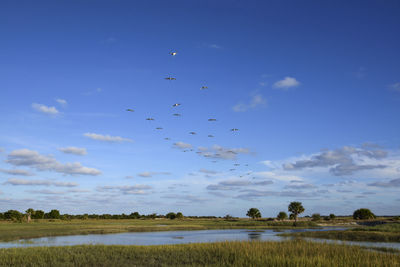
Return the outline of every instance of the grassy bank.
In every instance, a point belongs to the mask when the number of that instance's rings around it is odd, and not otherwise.
[[[318,244],[310,242],[300,241],[274,242],[244,242],[231,242],[196,244],[153,246],[105,246],[101,245],[89,246],[23,248],[13,249],[0,249],[0,266],[325,266],[400,266],[400,253],[385,253],[366,250],[359,247],[333,244]]]
[[[161,231],[186,230],[226,229],[237,229],[241,228],[262,229],[284,229],[293,228],[292,222],[278,222],[258,220],[248,220],[244,219],[236,220],[210,219],[195,219],[173,220],[166,219],[154,220],[92,220],[75,220],[67,221],[57,220],[53,221],[45,220],[41,220],[29,223],[0,222],[0,241],[9,241],[28,238],[32,238],[48,236],[75,235],[88,234],[104,234],[109,233],[132,232]],[[300,222],[297,227],[317,227],[313,222]]]
[[[285,236],[302,237],[317,238],[338,240],[353,241],[358,241],[381,242],[400,242],[400,223],[390,223],[392,224],[387,224],[372,226],[361,227],[343,231],[330,231],[312,232],[292,233],[288,233],[280,234],[278,235]]]

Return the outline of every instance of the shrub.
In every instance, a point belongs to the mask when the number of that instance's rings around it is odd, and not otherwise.
[[[358,220],[358,219],[362,220],[369,219],[373,219],[377,217],[370,211],[371,210],[364,208],[363,208],[356,210],[353,214],[353,218]]]

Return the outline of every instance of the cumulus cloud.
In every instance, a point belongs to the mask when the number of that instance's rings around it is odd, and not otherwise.
[[[39,112],[40,112],[51,115],[56,115],[60,112],[53,106],[54,107],[49,107],[42,104],[33,103],[32,106],[32,108]]]
[[[233,107],[232,109],[236,112],[242,112],[246,111],[250,109],[253,109],[259,106],[265,106],[266,104],[266,99],[260,94],[258,94],[253,96],[250,102],[246,104],[240,103],[234,106]]]
[[[86,155],[87,153],[86,148],[70,147],[67,147],[63,148],[58,148],[58,150],[62,152],[67,154],[82,155]]]
[[[128,138],[124,138],[119,136],[115,136],[105,135],[93,133],[85,133],[84,136],[94,140],[109,142],[132,142],[134,141]]]
[[[58,191],[49,190],[43,189],[45,190],[28,190],[25,192],[37,194],[54,195],[59,195],[66,194],[66,192]]]
[[[59,162],[50,155],[42,155],[35,151],[27,149],[13,150],[8,156],[6,162],[15,166],[26,166],[34,168],[41,171],[53,171],[65,174],[74,175],[98,175],[102,173],[99,170],[82,166],[80,162],[68,163],[63,164]]]
[[[238,198],[248,200],[255,200],[256,198],[265,197],[281,197],[302,198],[306,198],[319,197],[319,193],[317,192],[307,192],[307,193],[299,191],[273,191],[253,190],[250,189],[246,190],[241,190],[242,194],[239,195],[234,198]]]
[[[8,184],[16,186],[20,185],[29,186],[47,186],[66,187],[75,187],[79,185],[77,183],[69,182],[61,182],[49,180],[32,180],[20,179],[10,178],[12,179],[8,179],[4,184]]]
[[[380,164],[363,164],[363,159],[382,159],[387,156],[387,152],[379,149],[372,150],[367,148],[358,148],[347,146],[344,147],[336,150],[327,150],[317,154],[313,155],[309,158],[283,164],[283,170],[300,170],[306,168],[325,167],[329,167],[332,174],[337,176],[350,175],[358,171],[376,169],[381,169],[386,167],[386,165]]]
[[[292,175],[279,174],[275,172],[267,171],[263,171],[265,172],[254,172],[253,175],[257,177],[261,177],[261,178],[277,180],[284,181],[300,181],[304,180],[300,177]]]
[[[110,191],[118,192],[126,195],[130,195],[131,194],[136,195],[140,195],[149,194],[148,190],[152,188],[151,186],[147,185],[134,185],[132,186],[101,186],[97,188],[97,191],[103,192]]]
[[[399,82],[389,85],[389,88],[395,91],[396,91],[400,92],[400,82]]]
[[[136,175],[139,175],[137,176],[144,177],[151,177],[157,175],[169,175],[172,173],[166,172],[143,172]]]
[[[179,141],[180,142],[177,142],[173,144],[175,148],[184,149],[188,149],[192,148],[192,145],[190,144]]]
[[[0,153],[4,152],[5,151],[3,147],[2,149],[0,146]]]
[[[237,155],[242,154],[249,154],[250,150],[247,148],[228,148],[217,145],[215,145],[210,148],[203,148],[196,153],[200,155],[201,156],[210,158],[227,159],[233,160],[237,158]]]
[[[300,81],[299,83],[295,78],[291,77],[286,77],[282,80],[278,81],[274,83],[274,87],[280,89],[286,90],[292,87],[296,87],[300,85]]]
[[[287,185],[283,188],[288,189],[295,189],[299,190],[304,189],[313,189],[317,187],[318,186],[312,185],[314,184],[309,184],[302,183],[298,184],[293,184]]]
[[[376,182],[368,184],[368,186],[381,187],[387,188],[392,187],[400,187],[400,178],[396,179],[394,179],[387,182]]]
[[[191,195],[172,194],[169,194],[167,195],[161,196],[161,198],[172,199],[176,199],[182,201],[181,204],[185,204],[196,203],[204,202],[208,201],[208,199],[197,196]]]
[[[198,171],[206,174],[210,174],[213,175],[219,173],[216,171],[210,170],[202,168]]]
[[[241,187],[254,186],[258,186],[269,185],[273,183],[272,181],[265,181],[253,182],[245,180],[231,179],[229,180],[220,181],[218,184],[211,184],[206,187],[207,190],[237,190],[243,188]]]
[[[19,169],[10,169],[12,170],[4,169],[0,169],[0,172],[5,173],[10,175],[27,176],[33,176],[34,174],[28,171]]]
[[[56,99],[56,103],[57,102],[62,106],[64,107],[67,106],[67,101],[63,99],[58,99],[60,98]]]

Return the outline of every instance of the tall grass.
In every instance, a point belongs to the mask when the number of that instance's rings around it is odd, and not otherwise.
[[[108,246],[98,245],[63,247],[45,247],[0,249],[0,266],[322,266],[326,267],[333,266],[400,266],[400,254],[385,253],[366,250],[359,247],[334,244],[322,244],[303,241],[268,242],[253,242],[243,241],[241,242],[231,242],[196,244],[152,246]]]

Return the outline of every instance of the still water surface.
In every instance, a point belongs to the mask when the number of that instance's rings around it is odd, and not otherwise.
[[[190,231],[172,231],[150,232],[136,232],[109,234],[60,236],[25,239],[9,242],[0,242],[0,248],[22,247],[45,246],[65,246],[91,244],[118,245],[158,245],[173,244],[196,243],[227,241],[256,240],[265,241],[280,241],[289,239],[291,238],[277,236],[278,232],[271,230],[230,229],[228,230],[212,230]],[[356,245],[395,248],[400,249],[400,243],[383,243],[361,242],[338,241],[319,239],[311,239],[306,239],[318,242],[335,242]],[[328,227],[320,229],[304,229],[284,230],[285,233],[304,231],[344,230],[344,228],[337,228]]]

